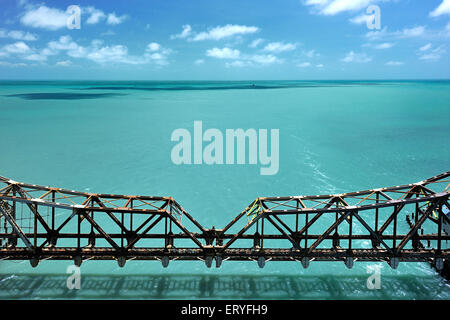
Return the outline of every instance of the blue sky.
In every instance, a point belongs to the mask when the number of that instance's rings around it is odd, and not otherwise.
[[[450,0],[208,0],[186,0],[64,1],[0,0],[0,79],[69,79],[162,80],[331,79],[423,79],[450,78],[449,50],[450,38]],[[81,29],[67,29],[67,18],[71,15],[65,10],[73,4],[81,8]],[[373,21],[367,9],[371,4],[380,7],[381,29],[369,29],[366,20]]]

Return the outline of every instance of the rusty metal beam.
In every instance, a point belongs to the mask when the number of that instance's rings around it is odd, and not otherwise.
[[[0,247],[0,259],[45,259],[54,260],[73,259],[75,255],[82,255],[84,259],[116,259],[121,256],[141,260],[155,260],[167,255],[178,260],[191,260],[202,259],[206,255],[234,261],[251,261],[262,257],[276,261],[294,261],[304,257],[313,258],[317,261],[341,261],[348,257],[362,261],[385,261],[395,256],[401,261],[433,261],[437,259],[450,259],[450,249],[445,243],[450,237],[442,227],[450,221],[441,209],[443,205],[449,206],[448,178],[450,171],[419,183],[333,195],[277,197],[257,198],[222,229],[207,229],[199,223],[178,203],[171,197],[132,196],[88,193],[21,183],[0,177],[0,219],[12,226],[0,234],[0,238],[9,239],[22,238],[25,248],[9,240],[9,246]],[[21,227],[21,220],[11,213],[8,207],[10,202],[14,208],[20,202],[29,210],[29,219],[34,219],[34,224],[26,234]],[[385,232],[391,224],[409,216],[404,207],[408,204],[415,204],[415,221],[407,220],[408,229],[405,234],[397,234],[397,226],[392,233]],[[165,244],[155,248],[146,246],[135,247],[142,239],[162,239]],[[411,240],[416,241],[437,241],[437,247],[416,246],[413,251],[405,246]],[[77,239],[77,246],[57,246],[57,239]],[[392,208],[382,226],[378,228],[381,208]],[[41,207],[51,207],[51,227],[45,222]],[[419,234],[419,230],[429,220],[436,233]],[[359,248],[356,240],[372,240],[374,248]],[[191,239],[195,247],[177,246],[173,242]],[[353,216],[364,228],[358,234],[353,227]],[[85,220],[90,226],[91,233],[82,232],[80,225]],[[325,232],[313,232],[321,217],[330,218],[321,220],[320,226]],[[121,230],[114,233],[104,231],[113,224]],[[235,244],[239,240],[251,241],[253,245],[244,246]],[[348,232],[338,227],[346,220],[350,226]],[[80,247],[80,239],[88,239],[90,246]],[[100,246],[95,244],[95,239],[105,239],[107,244]],[[130,216],[130,228],[125,225],[124,215]],[[77,226],[65,227],[78,216]],[[138,228],[132,226],[133,217],[136,222],[138,216],[140,220]],[[228,232],[233,225],[240,227],[236,233]],[[333,240],[333,246],[323,245],[324,240]],[[272,247],[263,246],[264,240],[271,240]],[[438,218],[431,217],[434,210],[439,211]],[[336,241],[346,240],[343,245],[335,246]],[[265,219],[269,222],[269,226],[263,227]],[[187,225],[181,223],[182,217],[186,219]],[[386,241],[393,241],[393,245],[389,246]],[[172,226],[180,230],[172,232]],[[308,247],[308,239],[314,242]],[[293,246],[286,249],[286,243]],[[300,243],[305,240],[304,248]],[[375,217],[375,226],[371,225]],[[31,244],[32,238],[36,245]],[[165,224],[160,223],[164,218]]]

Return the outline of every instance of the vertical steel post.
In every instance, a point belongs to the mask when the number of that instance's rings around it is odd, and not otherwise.
[[[74,209],[77,213],[77,245],[78,251],[81,247],[81,215],[79,210],[78,209]]]
[[[396,251],[395,248],[396,248],[396,244],[397,228],[397,217],[399,213],[400,212],[396,212],[395,216],[394,214],[394,218],[393,235],[393,247],[394,251]],[[397,211],[397,205],[394,206],[395,211]]]
[[[442,224],[443,216],[442,203],[440,203],[436,209],[438,212],[438,242],[437,253],[440,254],[441,254],[441,249],[442,231]]]
[[[375,214],[375,232],[378,232],[379,214],[379,210],[377,206]],[[380,203],[379,202],[379,192],[376,192],[376,204]]]
[[[52,207],[52,222],[51,227],[54,232],[55,229],[55,207]],[[52,203],[55,203],[55,192],[53,189],[52,194]]]
[[[353,211],[350,211],[349,222],[349,250],[353,249],[352,248],[352,236],[353,232],[352,227],[353,215]]]
[[[36,249],[37,245],[37,215],[38,214],[34,214],[34,246]],[[33,205],[35,206],[36,213],[38,212],[38,206],[37,204]]]

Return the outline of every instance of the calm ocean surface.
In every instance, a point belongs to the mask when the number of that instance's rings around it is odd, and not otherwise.
[[[180,82],[17,82],[0,82],[0,130],[1,142],[0,175],[19,181],[91,192],[172,196],[203,225],[222,227],[258,196],[273,196],[334,193],[417,182],[450,169],[450,81],[399,81],[381,82],[351,81]],[[0,298],[183,298],[344,299],[450,299],[450,285],[442,279],[425,263],[401,263],[397,271],[380,262],[382,289],[369,291],[366,285],[368,263],[358,263],[349,271],[343,263],[312,263],[305,271],[299,263],[267,263],[265,269],[259,269],[256,262],[223,264],[221,269],[207,269],[202,262],[173,262],[164,270],[160,263],[131,261],[121,270],[115,262],[84,262],[82,266],[82,290],[72,292],[66,288],[66,269],[72,262],[43,262],[34,270],[28,262],[4,262],[0,263]],[[194,120],[203,120],[203,129],[280,129],[280,166],[277,176],[260,176],[259,165],[175,166],[171,160],[171,133],[178,128],[185,128],[192,132]]]

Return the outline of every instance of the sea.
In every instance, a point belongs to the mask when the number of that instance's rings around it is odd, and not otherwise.
[[[222,228],[257,197],[326,194],[332,194],[412,183],[450,170],[450,81],[354,81],[0,81],[0,175],[18,181],[96,193],[129,194],[171,196],[204,226]],[[41,261],[36,269],[27,261],[0,261],[0,299],[450,299],[450,284],[426,263],[401,263],[395,271],[386,263],[356,262],[351,270],[342,262],[312,262],[307,270],[298,262],[268,262],[262,270],[255,261],[243,262],[225,261],[220,269],[206,268],[203,262],[171,261],[167,269],[157,261],[128,261],[123,269],[114,261],[90,261],[81,264],[81,289],[68,289],[67,282],[72,261]],[[194,135],[194,121],[201,121],[204,130],[215,128],[224,134],[229,129],[279,130],[279,168],[275,175],[260,175],[261,164],[175,164],[171,156],[175,143],[171,138],[175,130],[184,129]],[[380,271],[380,288],[369,288],[367,282],[375,265]]]

